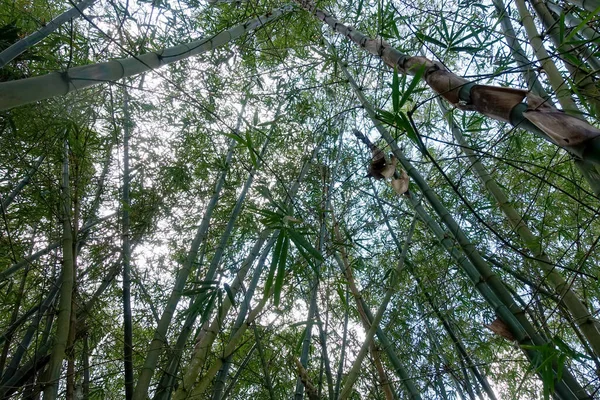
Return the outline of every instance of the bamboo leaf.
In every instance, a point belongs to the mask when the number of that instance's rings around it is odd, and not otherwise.
[[[428,42],[434,44],[443,48],[445,48],[448,46],[447,45],[429,36],[419,32],[417,32],[416,35],[420,40]]]
[[[279,260],[283,243],[285,236],[284,230],[281,230],[279,234],[273,251],[272,256],[271,262],[268,275],[265,284],[265,294],[267,294],[271,288]]]
[[[400,101],[400,92],[398,74],[397,68],[394,68],[393,78],[392,83],[392,96],[393,110],[395,114],[399,111],[401,106]]]
[[[288,236],[286,236],[283,242],[278,262],[277,274],[274,287],[274,305],[277,306],[279,305],[280,301],[281,292],[286,271],[285,270],[286,262],[289,246],[290,241]]]
[[[239,134],[235,133],[228,133],[224,132],[223,135],[229,138],[234,140],[240,144],[244,146],[247,146],[247,144],[245,140]]]
[[[324,261],[324,259],[320,253],[307,241],[303,235],[292,229],[288,229],[289,236],[297,247],[300,247],[304,249],[312,256],[320,261]]]
[[[402,107],[406,102],[414,91],[416,87],[420,82],[425,70],[424,64],[415,72],[415,74],[407,89],[405,91],[402,97],[399,101],[398,108],[395,108],[395,113],[399,112]]]
[[[223,286],[226,293],[232,305],[236,305],[235,297],[232,291],[230,286],[226,283],[224,283]]]

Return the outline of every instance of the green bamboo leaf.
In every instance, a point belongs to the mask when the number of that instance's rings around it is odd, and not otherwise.
[[[301,352],[302,345],[307,331],[307,326],[305,326],[302,332],[296,345],[295,352],[297,354]]]
[[[306,250],[309,254],[320,261],[324,261],[324,259],[320,253],[306,240],[304,236],[297,232],[291,229],[288,229],[289,236],[297,247],[301,247]]]
[[[246,141],[252,165],[256,168],[257,166],[257,160],[254,147],[253,145],[251,136],[249,132],[246,132]]]
[[[405,113],[399,112],[395,118],[396,126],[397,126],[406,132],[407,136],[417,147],[421,148],[421,143],[409,120]]]
[[[235,133],[228,133],[224,132],[223,135],[229,138],[234,140],[240,144],[244,146],[247,146],[247,144],[245,140],[239,134]]]
[[[235,297],[232,291],[230,286],[226,283],[224,283],[223,286],[226,293],[232,305],[236,305]]]
[[[440,19],[441,25],[443,29],[444,33],[444,38],[448,40],[446,41],[450,41],[452,36],[448,30],[447,23],[446,25],[445,19],[443,14],[440,14]]]
[[[265,283],[265,294],[267,294],[271,288],[279,260],[283,243],[285,237],[285,233],[282,229],[279,234],[273,251],[272,256],[270,267],[267,279]]]
[[[278,265],[277,274],[274,287],[274,305],[277,306],[279,305],[280,301],[281,292],[286,271],[285,270],[287,256],[290,242],[289,237],[286,236],[283,242],[279,259]]]
[[[391,28],[396,38],[396,39],[400,40],[404,40],[403,39],[400,35],[397,25],[399,24],[395,23],[392,23],[391,26]]]
[[[212,311],[215,302],[217,298],[217,292],[213,291],[210,296],[207,303],[203,310],[202,315],[201,313],[200,323],[203,323],[208,320]]]
[[[467,40],[468,39],[473,38],[477,38],[477,34],[478,35],[485,30],[485,28],[481,28],[470,32],[469,34],[459,38],[457,38],[453,40],[453,44],[458,44]],[[471,25],[465,24],[463,29],[459,30],[459,35],[466,28]],[[454,36],[458,36],[458,33],[457,35]]]
[[[377,110],[377,119],[389,125],[394,125],[395,115],[396,114],[383,110]]]
[[[482,49],[480,48],[469,46],[452,46],[447,50],[455,52],[465,52],[471,54],[476,54]]]
[[[360,0],[357,7],[357,10],[356,14],[357,18],[360,17],[361,13],[362,13],[363,3],[364,0]]]
[[[409,98],[409,97],[414,91],[416,87],[420,82],[423,75],[425,71],[425,67],[423,64],[415,73],[415,74],[407,89],[405,91],[402,97],[399,101],[398,108],[395,108],[395,113],[400,112],[400,110]]]
[[[447,45],[427,35],[417,32],[416,35],[420,40],[428,42],[434,44],[443,48],[445,48],[448,46]]]
[[[346,298],[343,290],[339,286],[335,288],[337,292],[339,297],[340,297],[342,304],[345,304],[346,302]]]
[[[400,94],[399,81],[397,68],[394,68],[393,78],[392,83],[392,97],[393,109],[394,113],[398,112],[401,106],[400,101]]]
[[[565,28],[566,30],[565,19],[565,13],[563,12],[561,12],[558,23],[559,25],[559,43],[563,43],[564,42]]]

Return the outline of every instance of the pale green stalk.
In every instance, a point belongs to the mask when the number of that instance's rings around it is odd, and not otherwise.
[[[291,4],[283,7],[219,33],[211,37],[172,47],[156,52],[152,52],[129,58],[71,68],[63,72],[54,72],[36,77],[0,83],[0,111],[52,97],[65,95],[70,92],[106,82],[116,82],[121,79],[159,68],[163,66],[186,58],[204,53],[226,44],[259,27],[278,18],[293,9]]]
[[[74,268],[73,239],[71,223],[71,203],[69,169],[69,151],[68,142],[65,138],[63,157],[62,182],[62,192],[61,199],[63,234],[62,248],[63,256],[61,274],[62,279],[60,290],[60,298],[58,308],[57,326],[50,361],[45,376],[44,400],[53,400],[57,398],[59,380],[66,349],[69,333],[71,318],[72,295],[74,282]]]
[[[533,19],[526,6],[524,0],[515,0],[522,22],[525,28],[535,54],[538,60],[543,68],[554,91],[556,93],[557,99],[564,111],[574,115],[580,115],[578,108],[570,94],[570,89],[565,83],[561,74],[546,50],[544,46],[541,38],[534,23]]]
[[[11,61],[32,46],[38,43],[60,27],[61,25],[70,20],[79,17],[85,9],[94,4],[96,0],[84,0],[79,3],[70,9],[61,14],[49,22],[37,31],[29,35],[15,43],[1,52],[0,53],[0,68],[2,68]]]

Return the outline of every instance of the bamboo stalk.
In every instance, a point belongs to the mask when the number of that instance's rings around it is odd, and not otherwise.
[[[96,0],[84,0],[79,3],[70,9],[59,15],[37,31],[22,39],[0,52],[0,68],[2,68],[11,61],[29,48],[33,46],[45,38],[70,19],[74,19],[80,16],[84,10],[94,4]]]
[[[101,63],[71,68],[63,72],[54,72],[41,76],[0,83],[0,111],[41,100],[53,97],[65,95],[73,91],[107,82],[115,82],[126,77],[134,76],[186,58],[207,52],[225,44],[280,17],[291,10],[291,6],[287,5],[212,36],[176,46],[124,59],[119,59]]]
[[[541,273],[546,277],[558,296],[562,304],[568,309],[576,324],[581,330],[596,354],[600,357],[600,333],[598,329],[598,324],[588,309],[571,288],[571,286],[556,269],[555,265],[550,259],[540,244],[541,240],[530,230],[523,217],[514,207],[504,192],[480,161],[465,139],[462,133],[445,106],[440,99],[438,103],[447,120],[453,135],[470,161],[472,169],[492,196],[503,213],[514,231],[518,234],[522,241],[529,250]]]

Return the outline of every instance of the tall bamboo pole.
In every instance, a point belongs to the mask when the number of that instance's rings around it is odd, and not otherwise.
[[[71,319],[72,294],[74,282],[74,274],[73,241],[71,221],[71,203],[69,169],[69,151],[68,140],[65,138],[63,156],[61,201],[63,234],[62,248],[63,256],[61,272],[62,279],[60,290],[60,298],[58,308],[58,314],[57,327],[55,335],[53,347],[45,378],[44,400],[51,400],[56,399],[58,390],[58,384],[66,349],[69,334]]]

